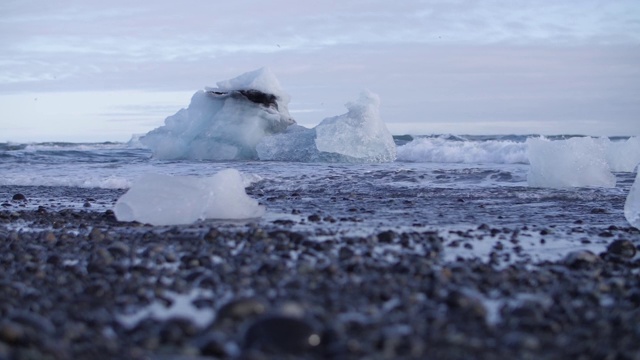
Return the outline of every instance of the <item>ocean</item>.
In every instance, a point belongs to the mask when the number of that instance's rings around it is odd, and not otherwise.
[[[158,160],[153,157],[151,151],[134,141],[127,143],[0,143],[0,201],[5,210],[48,208],[52,210],[73,209],[90,212],[102,212],[112,209],[116,201],[141,174],[152,173],[199,177],[210,176],[223,169],[234,168],[241,172],[248,194],[266,207],[267,211],[262,218],[249,221],[216,221],[219,226],[245,227],[251,224],[278,224],[306,234],[319,241],[336,236],[366,236],[382,231],[447,232],[451,242],[444,256],[451,259],[459,257],[489,259],[497,242],[518,250],[515,255],[500,260],[504,266],[519,260],[535,261],[556,260],[577,249],[588,249],[597,253],[604,250],[608,242],[606,229],[629,227],[623,213],[624,201],[634,180],[638,154],[638,138],[621,137],[606,139],[584,138],[567,135],[546,138],[541,150],[532,151],[533,142],[540,136],[472,136],[435,135],[431,136],[394,136],[398,152],[397,161],[382,163],[316,163],[261,161],[232,161]],[[531,185],[532,159],[545,156],[548,163],[562,164],[563,158],[605,159],[613,177],[613,183],[600,169],[580,175],[578,186]],[[463,246],[479,227],[515,230],[527,240],[509,244],[509,236],[497,233],[491,240]],[[575,170],[558,168],[538,171],[553,171],[559,179],[575,176]],[[560,152],[550,144],[566,142],[570,139],[582,139],[583,143],[570,143]],[[20,231],[38,230],[38,224],[20,223]],[[27,202],[14,202],[11,197],[17,193],[25,194]],[[550,148],[551,156],[542,150]]]

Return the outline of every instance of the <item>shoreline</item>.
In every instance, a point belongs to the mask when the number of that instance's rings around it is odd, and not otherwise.
[[[611,225],[606,231],[609,250],[597,254],[581,249],[559,260],[536,263],[526,259],[501,266],[472,258],[443,259],[457,235],[448,231],[382,231],[366,237],[332,235],[325,241],[312,240],[309,234],[279,223],[229,224],[206,221],[187,226],[159,227],[117,222],[110,211],[16,209],[0,210],[0,262],[4,268],[1,285],[0,358],[126,358],[195,359],[207,356],[227,358],[281,358],[285,356],[312,358],[522,358],[613,357],[634,358],[640,351],[640,315],[639,258],[635,254],[640,231]],[[503,230],[478,223],[474,238],[458,245],[477,244]],[[22,231],[11,228],[20,222],[37,225],[38,231]],[[493,252],[517,257],[515,247],[506,246]],[[508,241],[522,240],[523,233],[510,231]],[[545,237],[550,244],[555,236],[552,232]],[[423,248],[419,255],[415,250],[419,243]]]

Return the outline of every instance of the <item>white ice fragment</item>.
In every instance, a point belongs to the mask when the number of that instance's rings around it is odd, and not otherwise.
[[[396,147],[392,136],[381,119],[378,110],[380,102],[378,96],[365,90],[357,101],[346,104],[348,113],[338,116],[324,119],[319,125],[312,129],[299,126],[291,126],[283,133],[264,137],[256,148],[260,160],[295,161],[364,162],[379,162],[394,161],[396,156]]]
[[[606,157],[612,171],[617,172],[634,172],[637,165],[640,164],[640,137],[631,137],[625,140],[610,141],[606,151]]]
[[[616,179],[611,172],[605,153],[608,139],[601,139],[588,137],[576,138],[552,141],[545,138],[530,138],[526,141],[530,166],[527,178],[529,186],[536,187],[558,188],[575,187],[615,187]]]
[[[349,113],[325,119],[315,128],[316,132],[315,144],[318,150],[322,152],[339,154],[358,159],[364,159],[370,161],[393,161],[396,157],[396,147],[392,136],[379,116],[380,98],[375,94],[365,90],[357,101],[345,104]]]
[[[631,188],[626,200],[624,210],[624,214],[626,219],[630,225],[640,230],[640,171],[638,171],[634,183]]]
[[[283,133],[264,137],[261,142],[257,144],[256,149],[260,160],[285,161],[305,161],[310,162],[327,160],[322,158],[320,153],[315,145],[315,130],[306,128],[299,125],[292,125]]]
[[[244,219],[260,217],[264,214],[265,210],[263,206],[258,205],[257,201],[249,197],[245,192],[243,179],[240,173],[234,169],[227,169],[221,171],[209,178],[182,177],[157,174],[148,174],[135,181],[129,191],[120,197],[116,203],[114,213],[119,221],[135,221],[157,225],[168,225],[189,224],[201,219]]]

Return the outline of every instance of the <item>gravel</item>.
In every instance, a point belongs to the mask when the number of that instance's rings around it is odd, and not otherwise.
[[[473,239],[463,239],[465,232],[385,230],[371,236],[327,236],[322,240],[279,223],[231,224],[208,221],[187,226],[157,227],[115,221],[112,211],[24,209],[14,207],[0,211],[0,358],[31,359],[91,359],[310,358],[436,358],[441,359],[544,358],[640,358],[640,259],[635,255],[640,235],[635,229],[616,226],[606,229],[613,239],[602,254],[579,249],[556,261],[533,262],[526,259],[497,266],[491,261],[462,257],[446,260],[443,255],[457,241],[471,247],[502,232],[510,235],[496,254],[517,257],[517,247],[502,246],[518,242],[522,232],[479,225],[472,227]],[[319,222],[321,217],[303,213],[308,221]],[[547,241],[554,239],[552,230],[544,230]]]

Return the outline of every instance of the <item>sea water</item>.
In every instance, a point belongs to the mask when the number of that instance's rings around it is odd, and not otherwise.
[[[583,247],[598,251],[606,247],[608,239],[597,236],[612,226],[620,228],[629,227],[624,215],[624,203],[635,177],[635,164],[640,163],[637,138],[596,139],[601,146],[567,146],[565,156],[599,159],[597,172],[609,172],[615,181],[604,186],[596,181],[591,185],[588,178],[577,186],[546,186],[538,181],[532,184],[532,158],[544,156],[545,151],[531,152],[530,141],[540,141],[540,136],[448,136],[395,137],[398,156],[396,161],[380,163],[354,163],[250,161],[228,161],[160,160],[153,158],[150,150],[135,143],[74,143],[0,144],[0,202],[5,210],[33,209],[41,206],[53,210],[70,208],[87,211],[103,211],[113,208],[117,199],[138,179],[148,173],[199,178],[210,177],[225,169],[237,169],[248,194],[267,209],[263,217],[251,221],[267,226],[280,225],[303,232],[320,241],[331,237],[368,236],[381,231],[435,231],[460,240],[478,235],[477,230],[482,224],[496,229],[507,228],[526,235],[525,252],[539,260],[561,255],[572,249]],[[486,256],[497,242],[508,243],[508,239],[498,235],[471,251],[455,249],[445,252],[449,256]],[[10,201],[16,192],[23,193],[29,201],[20,203]],[[565,141],[571,137],[553,137],[546,140]],[[541,248],[541,240],[557,242]]]

